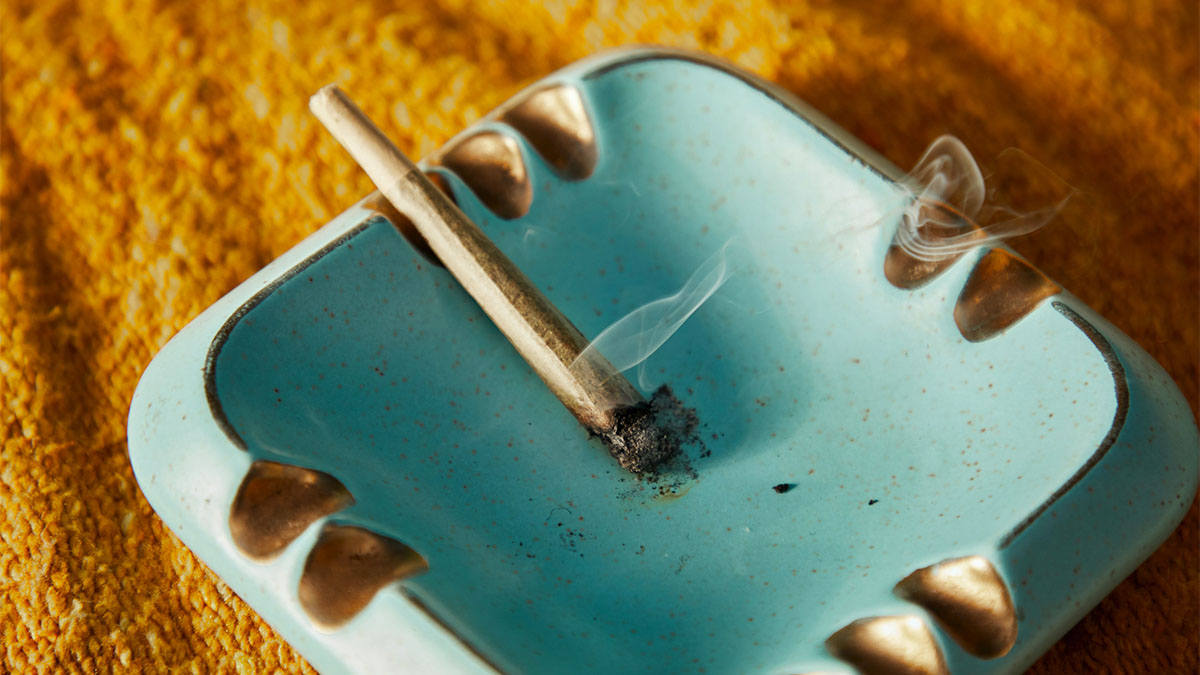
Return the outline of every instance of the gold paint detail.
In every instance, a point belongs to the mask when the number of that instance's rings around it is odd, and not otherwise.
[[[962,335],[970,341],[977,342],[993,337],[1021,319],[1044,300],[1061,292],[1062,288],[1028,263],[1003,249],[992,249],[976,263],[958,299],[954,312],[954,319]]]
[[[574,86],[559,84],[545,87],[530,93],[502,113],[498,119],[521,133],[538,153],[558,174],[570,180],[581,180],[591,176],[597,160],[596,136],[581,94]]]
[[[532,201],[532,187],[517,140],[495,131],[482,131],[464,138],[445,151],[438,160],[441,165],[456,174],[473,191],[483,204],[501,218],[510,219],[521,217],[527,213]]]
[[[963,256],[962,252],[931,260],[923,260],[913,256],[899,244],[899,235],[895,235],[885,257],[884,268],[885,277],[896,287],[908,290],[922,286],[943,272]],[[976,224],[951,205],[938,201],[924,200],[919,207],[918,216],[923,223],[920,232],[921,240],[935,247],[938,242],[953,238],[964,238],[968,241],[983,241],[987,236]]]
[[[834,656],[852,665],[864,675],[948,675],[949,671],[939,646],[923,620],[915,614],[866,618],[854,621],[835,633],[826,640],[826,647]]]
[[[268,560],[278,554],[310,525],[320,518],[348,507],[354,503],[354,499],[342,484],[330,475],[310,469],[261,460],[253,463],[247,472],[234,498],[229,517],[229,526],[234,543],[246,556],[259,561]]]
[[[432,250],[427,241],[408,217],[401,213],[381,194],[377,192],[371,195],[364,204],[365,208],[374,212],[388,220],[393,226],[409,243],[416,250],[429,262],[440,267],[445,266]],[[428,171],[427,175],[438,188],[453,199],[443,176]]]
[[[895,591],[898,596],[918,604],[929,612],[941,628],[967,652],[979,658],[992,659],[1003,656],[1009,652],[1017,640],[1018,624],[1012,599],[1004,582],[992,564],[981,555],[947,560],[915,571],[896,585]]]
[[[306,560],[299,584],[298,593],[301,606],[318,627],[328,630],[336,629],[357,615],[370,601],[379,590],[390,583],[425,572],[429,567],[424,558],[404,544],[362,528],[327,524]]]

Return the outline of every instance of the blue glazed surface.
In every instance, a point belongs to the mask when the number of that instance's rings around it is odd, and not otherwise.
[[[1174,385],[1140,349],[1067,295],[1045,303],[994,340],[967,343],[952,320],[954,304],[980,250],[915,292],[897,289],[883,278],[882,261],[904,198],[887,178],[768,94],[720,70],[684,60],[658,59],[558,76],[581,87],[597,132],[600,158],[590,179],[564,182],[521,140],[535,192],[530,213],[514,221],[496,218],[451,174],[446,174],[459,204],[586,335],[592,336],[637,306],[676,291],[699,264],[728,242],[733,276],[647,363],[643,385],[667,384],[700,417],[703,446],[687,449],[692,476],[652,485],[625,474],[556,401],[448,274],[421,257],[389,223],[360,211],[329,236],[302,245],[302,265],[276,269],[208,322],[228,329],[211,344],[215,413],[245,445],[195,448],[208,462],[242,466],[251,459],[269,459],[327,471],[345,484],[357,503],[329,520],[363,526],[404,542],[429,560],[430,572],[401,583],[463,639],[506,672],[561,672],[564,664],[590,672],[785,672],[846,670],[822,646],[829,634],[859,617],[923,612],[895,597],[891,588],[911,571],[947,558],[978,554],[993,561],[1012,590],[1021,620],[1018,644],[1007,657],[984,663],[938,636],[953,671],[1019,670],[1034,659],[1155,547],[1183,514],[1196,487],[1195,426]],[[140,389],[131,414],[131,450],[142,487],[173,529],[186,531],[196,514],[168,507],[145,477],[171,471],[152,409],[170,398]],[[364,668],[312,633],[290,599],[265,591],[251,604],[322,668],[351,671]],[[240,559],[228,542],[180,535],[240,593],[262,569]],[[294,578],[303,550],[275,565]],[[177,362],[203,360],[204,353],[175,349]],[[414,618],[384,630],[416,631]]]

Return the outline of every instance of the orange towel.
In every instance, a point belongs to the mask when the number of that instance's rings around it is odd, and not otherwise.
[[[305,111],[307,97],[321,85],[337,80],[414,156],[421,156],[529,82],[600,48],[636,42],[700,48],[722,55],[792,90],[903,167],[910,167],[933,137],[953,132],[985,160],[1014,145],[1040,159],[1082,193],[1054,224],[1014,246],[1141,343],[1165,365],[1196,407],[1200,349],[1197,283],[1200,118],[1197,3],[1168,0],[949,2],[685,0],[664,4],[584,0],[541,3],[233,0],[4,0],[0,5],[2,69],[0,332],[4,438],[0,467],[0,627],[3,669],[238,671],[305,670],[307,665],[163,527],[140,494],[126,458],[124,417],[142,369],[167,339],[206,306],[371,188],[366,178]],[[1038,664],[1038,673],[1196,672],[1199,645],[1197,509],[1193,506],[1181,530]]]

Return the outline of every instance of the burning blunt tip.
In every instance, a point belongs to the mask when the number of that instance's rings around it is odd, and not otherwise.
[[[612,455],[624,469],[639,475],[653,474],[657,469],[680,452],[679,440],[660,426],[657,414],[651,405],[645,402],[616,408],[612,413],[613,423],[609,430],[593,430],[605,443]]]

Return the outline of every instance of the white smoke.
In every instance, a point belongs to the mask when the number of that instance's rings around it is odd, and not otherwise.
[[[986,176],[962,142],[953,136],[945,135],[935,140],[900,185],[913,196],[902,214],[896,236],[896,243],[913,258],[924,261],[936,261],[954,257],[974,247],[1028,233],[1043,226],[1058,214],[1074,192],[1056,176],[1023,152],[1011,148],[998,156],[993,170]],[[1017,207],[1009,203],[999,192],[1000,186],[1007,190],[1018,188],[1037,205]]]
[[[701,264],[678,292],[649,302],[635,309],[604,329],[571,364],[572,370],[589,359],[604,357],[614,368],[615,372],[621,372],[639,366],[639,385],[644,389],[652,388],[646,377],[644,363],[655,352],[733,275],[728,255],[731,239]]]

